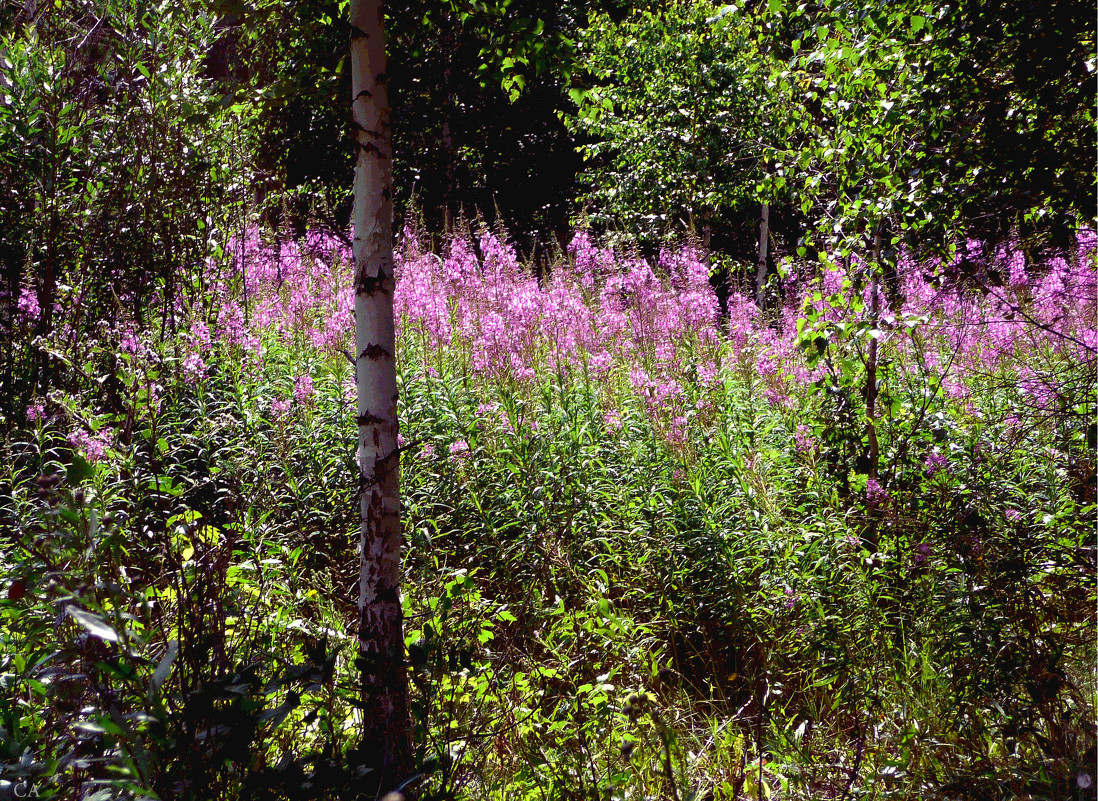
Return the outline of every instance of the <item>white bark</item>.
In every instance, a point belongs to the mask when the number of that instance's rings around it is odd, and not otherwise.
[[[360,536],[359,635],[364,717],[361,753],[369,773],[370,791],[380,795],[398,786],[410,773],[410,729],[399,588],[401,541],[395,333],[393,313],[392,168],[383,7],[379,0],[350,0],[352,92],[357,154],[354,190],[353,243],[355,293],[355,360],[357,388]]]
[[[765,309],[765,283],[767,271],[767,264],[769,233],[769,204],[764,202],[761,206],[761,213],[759,231],[758,260],[756,278],[756,301],[760,310]]]

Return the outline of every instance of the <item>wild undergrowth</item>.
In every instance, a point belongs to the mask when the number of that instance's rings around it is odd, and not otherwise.
[[[501,235],[456,236],[437,254],[406,232],[398,261],[406,634],[419,758],[420,799],[1092,798],[1095,754],[1095,258],[1092,237],[1062,257],[1034,264],[1015,249],[966,245],[953,261],[885,264],[876,305],[870,264],[785,265],[775,310],[764,315],[739,291],[718,302],[704,253],[687,245],[652,260],[600,247],[583,233],[540,278],[519,263]],[[68,380],[31,404],[5,446],[0,601],[0,777],[58,798],[335,798],[352,781],[356,723],[354,440],[350,286],[344,247],[333,237],[274,243],[255,233],[225,249],[237,259],[208,265],[209,294],[171,301],[172,326],[148,332],[123,319],[102,325],[98,337],[41,342]],[[17,309],[29,333],[37,310]]]

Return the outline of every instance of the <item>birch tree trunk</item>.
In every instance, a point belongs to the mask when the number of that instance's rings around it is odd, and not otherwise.
[[[761,207],[759,234],[758,257],[756,279],[756,301],[760,311],[765,309],[765,285],[767,270],[769,231],[769,204],[764,202]]]
[[[383,1],[379,0],[350,0],[352,109],[357,148],[353,211],[358,447],[360,526],[359,640],[363,711],[362,764],[368,769],[366,793],[380,796],[400,785],[411,773],[410,723],[399,588],[401,541],[395,335],[393,312],[394,269],[392,234],[392,157],[386,69]]]
[[[866,364],[866,431],[867,443],[868,479],[876,481],[879,476],[879,445],[876,428],[878,388],[878,341],[875,333],[870,335]],[[876,331],[880,317],[880,282],[881,236],[879,226],[873,238],[870,284],[870,305],[869,314],[872,331]],[[878,523],[875,515],[870,518],[870,524],[863,538],[864,543],[871,553],[877,553],[879,548]]]
[[[869,478],[877,480],[879,465],[879,448],[876,427],[878,387],[877,375],[878,369],[878,341],[875,335],[869,338],[867,361],[867,381],[866,404],[867,431],[869,466]],[[879,228],[874,235],[873,244],[870,287],[870,319],[873,330],[877,329],[880,317],[880,280],[881,236]]]

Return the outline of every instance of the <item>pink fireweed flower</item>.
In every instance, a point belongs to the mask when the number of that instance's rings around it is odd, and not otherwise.
[[[211,344],[211,337],[210,330],[207,324],[198,320],[191,326],[191,338],[194,344],[203,352],[209,348]]]
[[[261,339],[258,335],[248,334],[243,339],[241,343],[243,349],[247,355],[254,359],[254,364],[261,364],[263,359]]]
[[[189,382],[203,379],[206,375],[207,366],[199,354],[193,352],[185,358],[182,366],[185,377]]]
[[[933,476],[940,471],[944,470],[948,472],[951,464],[949,458],[939,452],[935,451],[928,455],[924,464],[928,476]]]
[[[593,288],[602,273],[608,269],[613,269],[614,259],[612,251],[605,249],[600,249],[595,246],[587,232],[583,231],[578,231],[568,247],[568,254],[572,258],[574,267],[573,271],[575,279],[583,289],[589,290]]]
[[[811,428],[806,425],[798,425],[796,431],[794,438],[796,452],[801,453],[808,453],[814,451],[816,444],[814,439],[811,435]]]
[[[969,394],[969,390],[966,385],[958,381],[947,379],[942,383],[946,396],[954,400],[964,400],[968,398]]]
[[[889,496],[877,479],[870,479],[867,481],[866,492],[866,500],[868,505],[872,507],[876,507],[884,504],[889,500]]]
[[[686,425],[686,419],[683,417],[674,417],[670,427],[667,431],[667,440],[670,445],[678,447],[684,446],[687,440]]]
[[[1035,375],[1030,370],[1026,369],[1016,382],[1021,393],[1025,395],[1042,410],[1055,408],[1059,400],[1059,393],[1056,387],[1048,381]]]
[[[602,377],[608,374],[613,363],[613,355],[607,351],[601,351],[591,356],[588,363],[591,371],[597,376]]]
[[[469,447],[466,441],[462,440],[457,440],[449,446],[449,451],[452,456],[460,458],[469,453]]]
[[[633,369],[630,373],[630,380],[633,388],[639,392],[644,392],[651,388],[652,382],[646,371],[639,367]]]
[[[289,412],[292,407],[292,402],[288,399],[277,399],[272,402],[271,407],[272,412],[276,415],[281,415]]]
[[[931,546],[927,543],[923,542],[915,546],[913,556],[913,561],[915,565],[921,565],[925,563],[931,552]]]
[[[1022,289],[1028,286],[1029,280],[1023,263],[1016,264],[1012,263],[1010,267],[1009,278],[1009,284],[1016,290]]]
[[[705,363],[698,365],[697,372],[698,383],[704,387],[710,387],[716,383],[719,375],[719,368],[717,364],[713,363]]]
[[[622,427],[622,419],[620,413],[615,410],[608,410],[603,417],[603,421],[608,430],[613,431],[619,431]]]
[[[825,296],[833,295],[840,292],[843,287],[843,282],[847,279],[847,275],[844,269],[840,268],[833,269],[827,268],[822,272],[822,288]]]
[[[131,355],[138,355],[142,349],[140,340],[132,330],[127,330],[123,332],[119,345],[119,349],[124,353]]]
[[[773,387],[768,386],[764,390],[764,396],[771,406],[782,407],[792,407],[793,401],[789,395]]]
[[[309,374],[299,375],[295,381],[294,399],[300,403],[306,403],[315,395],[315,391],[312,378]]]
[[[69,435],[68,441],[73,448],[82,451],[88,461],[94,463],[102,459],[111,443],[109,432],[104,431],[97,435],[93,435],[83,429],[77,429]]]
[[[1080,354],[1079,358],[1084,359],[1088,358],[1093,358],[1094,354],[1098,352],[1098,329],[1092,327],[1084,330],[1080,333],[1079,338],[1082,344],[1083,353]]]
[[[163,389],[161,385],[155,382],[151,382],[146,385],[148,409],[153,414],[159,414],[161,409],[162,401],[161,393]]]
[[[218,316],[218,323],[221,337],[230,345],[244,345],[247,337],[244,323],[244,316],[242,308],[235,301],[224,306]]]
[[[791,588],[787,587],[785,590],[786,601],[785,602],[785,607],[788,611],[794,609],[797,605],[800,597]]]
[[[677,382],[673,380],[668,380],[661,383],[654,388],[653,399],[654,403],[662,407],[675,404],[685,397],[685,393],[683,387]]]
[[[45,420],[45,405],[43,400],[38,399],[29,404],[26,410],[26,419],[31,422]]]
[[[41,315],[41,310],[36,293],[30,285],[22,287],[17,303],[17,312],[24,322],[32,324],[37,322]]]

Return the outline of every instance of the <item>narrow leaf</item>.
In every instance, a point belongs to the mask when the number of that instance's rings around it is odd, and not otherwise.
[[[178,640],[172,640],[169,644],[166,653],[159,663],[152,677],[152,684],[155,690],[158,692],[170,673],[172,665],[177,657],[179,646]]]

